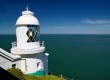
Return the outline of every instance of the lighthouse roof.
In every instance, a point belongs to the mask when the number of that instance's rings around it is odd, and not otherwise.
[[[34,13],[30,11],[29,10],[27,6],[26,11],[24,11],[22,12],[22,16],[19,17],[16,23],[16,25],[39,25],[39,22],[35,16],[34,18]]]

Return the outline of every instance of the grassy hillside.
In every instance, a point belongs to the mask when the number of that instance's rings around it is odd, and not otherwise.
[[[23,74],[23,72],[19,69],[13,68],[11,68],[6,70],[21,80],[65,80],[63,78],[52,75],[38,76],[31,76]]]

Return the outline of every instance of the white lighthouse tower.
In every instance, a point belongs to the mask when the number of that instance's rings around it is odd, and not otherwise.
[[[17,55],[21,56],[21,61],[19,63],[20,66],[19,67],[25,74],[36,75],[43,75],[48,73],[48,62],[47,58],[48,56],[47,52],[45,55],[44,50],[45,52],[44,42],[40,43],[39,36],[39,30],[40,26],[39,22],[35,16],[34,18],[34,13],[30,11],[29,10],[27,6],[26,11],[24,11],[22,12],[22,16],[19,17],[16,23],[16,34],[17,42],[13,42],[12,45],[11,52],[13,55]]]

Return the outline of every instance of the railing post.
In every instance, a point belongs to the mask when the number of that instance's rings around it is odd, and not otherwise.
[[[42,41],[42,46],[44,46],[44,41]]]
[[[16,42],[12,42],[12,48],[16,47],[17,45],[17,43]]]
[[[13,47],[13,41],[12,43],[12,49]]]

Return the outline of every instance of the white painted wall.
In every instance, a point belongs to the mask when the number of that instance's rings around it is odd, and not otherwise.
[[[22,59],[26,59],[26,63],[27,66],[27,71],[26,72],[28,73],[26,74],[33,73],[36,71],[41,70],[41,69],[45,71],[45,74],[48,74],[48,58],[43,52],[41,53],[28,55],[21,55]],[[20,66],[23,67],[21,68],[23,71],[24,69],[25,71],[24,66],[22,66],[23,64],[24,63],[25,64],[24,62],[21,63],[22,65]],[[40,62],[39,67],[37,67],[37,63]]]
[[[39,41],[37,42],[27,42],[28,38],[29,39],[27,35],[28,27],[26,26],[20,26],[16,28],[16,32],[17,40],[17,48],[20,49],[36,49],[40,47],[40,45]]]
[[[23,73],[26,73],[26,66],[27,68],[25,61],[25,59],[22,59],[20,62],[20,68]]]
[[[6,70],[6,69],[11,68],[12,68],[12,64],[16,64],[16,68],[20,68],[20,59],[19,61],[15,61],[13,62],[1,56],[0,57],[0,67],[1,67]]]
[[[42,69],[43,71],[44,69],[43,64],[41,60],[39,59],[28,58],[26,59],[27,65],[27,72],[30,73],[34,73],[34,72]],[[38,61],[40,63],[38,67],[37,65]]]

